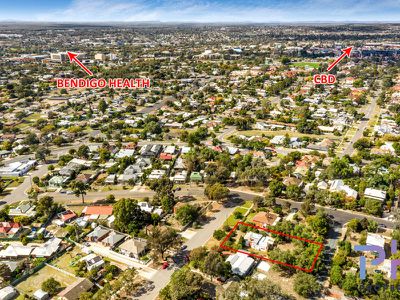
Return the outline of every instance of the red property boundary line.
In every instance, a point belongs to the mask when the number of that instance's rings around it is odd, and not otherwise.
[[[235,225],[230,231],[221,243],[220,248],[236,253],[237,252],[246,254],[263,260],[293,268],[299,270],[310,273],[314,270],[316,262],[323,248],[323,244],[318,242],[306,239],[301,237],[290,235],[285,233],[262,227],[238,221]],[[308,269],[304,268],[294,265],[288,264],[284,262],[279,261],[268,258],[261,255],[258,255],[241,250],[238,250],[224,245],[225,243],[236,229],[237,229],[238,225],[242,225],[251,227],[269,232],[282,236],[288,237],[299,240],[309,243],[314,244],[319,246],[318,251],[316,255],[310,268]]]

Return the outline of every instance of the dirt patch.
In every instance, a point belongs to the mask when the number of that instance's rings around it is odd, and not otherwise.
[[[268,272],[267,275],[266,273],[268,279],[276,284],[281,287],[282,291],[287,294],[291,295],[297,299],[302,300],[307,299],[300,296],[295,292],[293,288],[294,286],[294,278],[292,277],[286,277],[281,275],[279,271],[274,270],[273,266]]]

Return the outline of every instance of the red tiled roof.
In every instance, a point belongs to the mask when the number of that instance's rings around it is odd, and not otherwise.
[[[0,222],[0,233],[5,233],[9,232],[12,228],[20,228],[21,226],[21,224],[13,222]]]
[[[163,160],[172,160],[172,155],[165,153],[161,153],[160,155],[160,159]]]
[[[219,146],[215,146],[211,148],[213,149],[212,150],[219,152],[222,152],[222,148]]]
[[[275,222],[274,221],[279,217],[275,214],[264,212],[260,212],[253,217],[252,222],[257,223],[259,223],[271,225]]]
[[[84,208],[83,213],[87,215],[112,215],[113,207],[111,206],[88,206]]]
[[[77,216],[74,212],[70,211],[66,212],[61,215],[61,219],[64,221],[70,220],[71,219]]]

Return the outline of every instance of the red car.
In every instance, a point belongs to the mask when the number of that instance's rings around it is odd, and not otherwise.
[[[162,269],[167,269],[169,266],[169,264],[166,260],[164,263],[163,261]]]

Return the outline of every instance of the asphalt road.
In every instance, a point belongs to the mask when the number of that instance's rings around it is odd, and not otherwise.
[[[356,132],[346,147],[341,154],[341,156],[343,156],[347,155],[351,156],[354,151],[354,147],[353,146],[356,141],[363,137],[363,133],[364,131],[367,127],[369,120],[372,118],[377,105],[377,92],[371,97],[371,101],[370,103],[366,109],[365,113],[365,117],[361,120],[359,124]]]
[[[335,221],[338,226],[342,226],[349,221],[354,218],[361,219],[365,218],[376,221],[378,224],[382,224],[390,228],[394,226],[393,222],[386,220],[382,218],[372,216],[356,212],[347,211],[339,209],[326,207],[325,206],[315,205],[316,208],[321,208],[328,214],[333,216]],[[245,200],[250,200],[257,196],[257,193],[251,193],[243,192],[233,191],[230,193],[236,194]],[[298,202],[290,200],[282,199],[277,199],[277,204],[283,204],[287,202],[291,204],[291,208],[296,208],[300,210],[302,202]]]

